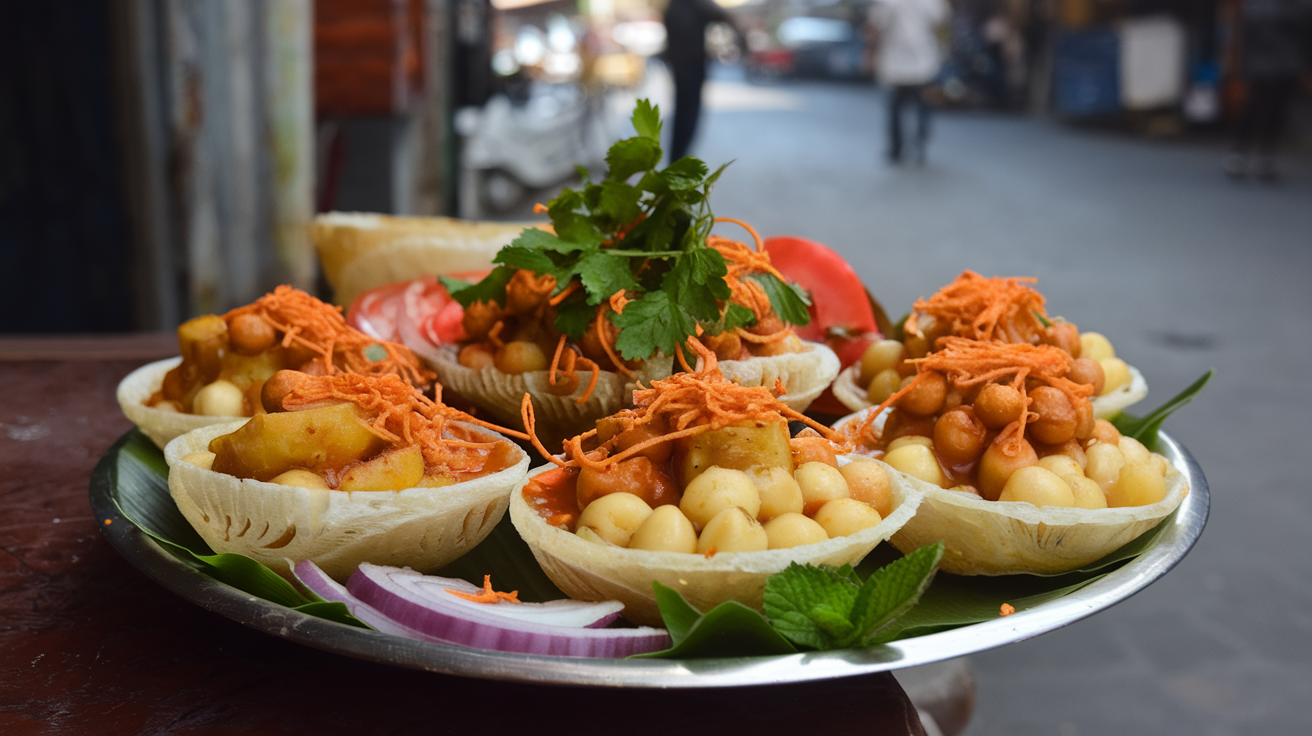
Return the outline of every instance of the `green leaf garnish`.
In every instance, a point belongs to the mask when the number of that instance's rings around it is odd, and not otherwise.
[[[733,601],[721,604],[704,614],[689,604],[678,591],[653,581],[658,606],[673,643],[670,649],[648,654],[638,655],[632,658],[703,658],[790,654],[798,652],[759,612]]]
[[[1160,427],[1167,417],[1190,402],[1206,385],[1215,373],[1214,369],[1209,369],[1206,373],[1167,402],[1146,416],[1140,417],[1124,412],[1112,419],[1113,425],[1124,435],[1137,440],[1150,449],[1156,449]]]
[[[808,308],[811,304],[810,296],[797,285],[784,282],[769,273],[754,273],[747,276],[761,284],[770,300],[771,305],[775,312],[784,322],[796,325],[807,325],[810,320]]]
[[[506,286],[515,272],[513,267],[499,266],[483,279],[475,284],[460,279],[444,276],[437,277],[450,296],[466,308],[472,304],[492,301],[504,306]]]

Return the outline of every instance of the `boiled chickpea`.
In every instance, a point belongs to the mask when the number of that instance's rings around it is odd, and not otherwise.
[[[1118,442],[1118,446],[1125,458],[1127,464],[1147,464],[1151,462],[1152,453],[1141,443],[1132,437],[1122,436]]]
[[[968,406],[962,406],[943,413],[935,423],[934,432],[934,445],[943,461],[950,465],[965,465],[973,462],[981,456],[986,444],[987,430],[981,421],[976,417],[974,409]]]
[[[1007,385],[997,384],[988,384],[982,388],[973,403],[976,415],[988,429],[998,430],[1018,419],[1024,407],[1024,401],[1019,391]]]
[[[329,489],[328,483],[322,476],[308,470],[300,469],[293,469],[284,472],[271,479],[271,483],[287,486],[323,490]]]
[[[735,332],[726,332],[716,335],[704,335],[698,339],[709,349],[714,352],[718,360],[737,360],[742,353],[743,347],[742,339]]]
[[[1036,445],[1035,450],[1040,457],[1046,457],[1056,455],[1066,456],[1075,461],[1082,470],[1087,464],[1087,456],[1085,450],[1077,440],[1073,439],[1059,445]]]
[[[1055,454],[1040,458],[1037,465],[1048,470],[1069,483],[1072,477],[1084,477],[1084,472],[1075,460],[1067,455]]]
[[[502,307],[493,301],[476,302],[465,308],[462,324],[466,333],[471,341],[478,342],[483,342],[494,325],[503,318],[505,313]]]
[[[1037,506],[1072,507],[1075,502],[1074,496],[1068,484],[1054,473],[1037,465],[1017,469],[1008,479],[997,500],[1001,502],[1027,502]]]
[[[1058,389],[1050,386],[1041,386],[1030,393],[1031,410],[1038,414],[1038,419],[1026,426],[1028,430],[1036,441],[1045,444],[1061,444],[1073,438],[1078,424],[1078,419],[1074,408],[1068,396]]]
[[[917,445],[932,448],[934,445],[934,440],[929,436],[908,434],[896,438],[889,442],[885,449],[885,452],[891,452],[906,446]]]
[[[178,401],[164,400],[155,404],[153,408],[159,411],[170,413],[180,413],[184,410]]]
[[[1074,406],[1076,417],[1076,428],[1074,434],[1075,440],[1086,440],[1092,437],[1096,420],[1092,404],[1089,400],[1083,399],[1075,402]]]
[[[199,451],[182,456],[181,461],[186,462],[206,470],[210,469],[216,456],[215,452]]]
[[[632,494],[620,492],[608,494],[597,499],[583,510],[578,519],[578,528],[589,528],[604,540],[621,547],[626,547],[634,533],[653,512],[652,508],[640,498]]]
[[[814,436],[801,436],[790,439],[789,443],[795,468],[809,462],[819,462],[836,467],[838,466],[835,452],[832,442],[818,435]]]
[[[1115,352],[1111,343],[1103,334],[1095,332],[1085,332],[1080,335],[1080,357],[1100,362],[1105,359],[1115,357]]]
[[[644,424],[620,432],[616,445],[616,452],[622,452],[632,447],[657,437],[661,437],[668,434],[668,426],[664,419],[657,417]],[[662,442],[643,449],[639,454],[646,457],[656,464],[665,463],[670,457],[673,451],[673,442]]]
[[[1119,448],[1112,444],[1099,442],[1089,447],[1086,453],[1088,461],[1085,470],[1085,475],[1099,484],[1105,493],[1109,493],[1125,464],[1125,457]]]
[[[881,464],[871,461],[855,461],[838,468],[846,481],[852,498],[871,506],[884,518],[892,512],[893,504],[891,481],[888,471]]]
[[[1114,446],[1118,446],[1121,435],[1119,431],[1110,421],[1103,419],[1097,419],[1094,423],[1094,427],[1092,436],[1099,444],[1108,444]]]
[[[885,454],[884,461],[896,470],[936,486],[943,487],[948,487],[950,483],[932,450],[924,445],[906,445]]]
[[[527,372],[544,370],[548,368],[548,358],[540,346],[533,342],[527,341],[510,341],[496,351],[494,362],[496,369],[507,374],[521,374]]]
[[[761,498],[756,485],[743,471],[711,466],[694,478],[687,486],[679,503],[679,508],[696,527],[703,528],[717,515],[726,509],[736,507],[743,509],[754,518],[760,512]]]
[[[697,536],[693,525],[675,505],[666,505],[655,508],[632,535],[628,545],[629,549],[639,549],[655,551],[694,553],[697,547]]]
[[[880,514],[868,505],[852,499],[836,499],[825,504],[814,515],[815,520],[831,538],[847,536],[877,525],[882,521]]]
[[[1067,478],[1063,478],[1070,487],[1075,499],[1074,506],[1078,508],[1089,509],[1102,509],[1107,508],[1107,499],[1099,484],[1081,475]]]
[[[236,352],[248,355],[258,354],[271,347],[275,344],[277,337],[275,329],[260,317],[254,314],[243,314],[235,317],[229,322],[228,327],[230,344]]]
[[[747,471],[747,475],[757,487],[760,499],[760,505],[757,516],[758,520],[764,522],[781,515],[789,513],[801,513],[805,506],[801,489],[793,475],[786,468],[775,466],[769,467],[761,466]]]
[[[901,410],[915,416],[931,416],[937,413],[943,406],[947,392],[947,382],[945,377],[942,373],[935,371],[929,371],[919,376],[917,385],[899,399],[898,406]]]
[[[1149,505],[1163,500],[1168,492],[1163,476],[1149,463],[1127,463],[1120,471],[1116,480],[1106,492],[1107,507],[1124,507]]]
[[[193,401],[193,413],[208,416],[245,416],[244,403],[244,395],[241,389],[229,381],[220,379],[200,389]]]
[[[590,527],[579,527],[575,533],[580,538],[592,543],[606,545],[612,544],[600,536],[595,530]]]
[[[724,552],[746,552],[763,551],[769,548],[769,539],[762,525],[746,510],[737,506],[724,509],[707,522],[698,540],[697,551],[707,556]]]
[[[1007,481],[1013,473],[1022,468],[1037,465],[1038,457],[1032,445],[1028,441],[1021,439],[1016,449],[1012,450],[1005,443],[995,440],[985,451],[979,463],[978,472],[979,488],[982,497],[988,500],[997,500]]]
[[[811,462],[796,469],[795,478],[802,492],[804,503],[803,513],[813,515],[816,510],[831,500],[850,497],[850,492],[846,480],[837,468],[822,463]]]
[[[825,529],[817,522],[799,513],[788,513],[776,517],[765,523],[764,528],[767,535],[769,549],[782,549],[826,541],[830,538]]]
[[[1127,364],[1119,358],[1109,358],[1099,361],[1105,376],[1105,380],[1101,395],[1106,395],[1131,382],[1132,378]]]
[[[1078,358],[1081,350],[1080,337],[1078,329],[1075,325],[1069,322],[1059,320],[1044,328],[1041,338],[1042,344],[1055,346],[1064,350],[1073,356]]]
[[[302,383],[307,380],[308,376],[300,371],[290,370],[279,370],[262,385],[260,396],[262,404],[266,412],[273,413],[284,411],[282,403],[286,396]]]
[[[1166,476],[1171,468],[1163,456],[1156,454],[1152,454],[1150,461],[1153,466],[1161,475]]]
[[[899,361],[904,357],[905,351],[903,344],[895,340],[887,339],[873,343],[867,347],[860,360],[860,384],[867,385],[876,376],[886,370],[895,369]]]
[[[647,457],[638,455],[602,470],[586,467],[579,471],[576,487],[577,502],[580,509],[586,509],[599,498],[614,493],[626,493],[636,496],[652,507],[676,503],[678,499],[677,487],[670,477]]]
[[[1101,394],[1105,378],[1101,365],[1096,361],[1086,357],[1082,357],[1072,362],[1066,377],[1076,383],[1093,385],[1093,395],[1097,396]]]
[[[789,334],[773,343],[751,343],[749,349],[753,355],[769,357],[770,356],[792,354],[802,352],[804,347],[800,339],[794,334]]]
[[[889,369],[880,372],[868,383],[867,400],[871,403],[877,405],[881,404],[898,389],[902,378],[896,370]]]

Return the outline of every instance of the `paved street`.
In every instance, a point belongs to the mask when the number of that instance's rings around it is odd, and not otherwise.
[[[1195,143],[1150,141],[1036,120],[964,113],[939,116],[925,168],[891,168],[882,161],[883,108],[877,92],[869,87],[818,84],[757,87],[722,79],[708,89],[709,110],[693,153],[714,165],[734,158],[712,200],[717,214],[747,219],[764,234],[794,234],[827,243],[847,257],[895,317],[967,268],[989,275],[1035,275],[1053,313],[1109,335],[1121,356],[1145,372],[1152,408],[1213,366],[1218,375],[1204,395],[1166,425],[1200,460],[1213,492],[1211,520],[1197,548],[1166,578],[1127,602],[1066,629],[974,657],[981,695],[970,734],[1291,734],[1312,732],[1312,552],[1308,548],[1312,501],[1299,458],[1306,450],[1312,404],[1302,371],[1312,362],[1312,289],[1312,167],[1306,159],[1290,167],[1281,186],[1228,182],[1221,174],[1222,148]]]

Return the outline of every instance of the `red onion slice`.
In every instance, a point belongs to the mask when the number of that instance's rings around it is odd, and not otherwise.
[[[583,628],[589,624],[559,625],[542,621],[585,620],[577,611],[583,610],[577,602],[563,601],[542,604],[520,603],[479,604],[449,594],[447,589],[475,593],[481,590],[464,581],[425,576],[411,570],[363,563],[347,582],[347,591],[397,623],[437,638],[473,647],[511,652],[578,657],[603,657],[616,658],[668,648],[670,640],[666,630],[643,627],[628,629]],[[611,602],[607,604],[583,604],[591,606],[605,606],[613,611],[596,618],[596,609],[591,612],[593,626],[604,620],[613,620],[622,604]]]
[[[293,574],[305,587],[327,601],[344,603],[352,616],[382,633],[408,638],[426,641],[445,641],[399,623],[384,615],[376,609],[353,596],[346,588],[335,581],[310,560],[304,560],[294,565]]]

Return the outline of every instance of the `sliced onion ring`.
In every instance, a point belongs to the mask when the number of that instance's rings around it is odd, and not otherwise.
[[[473,647],[502,651],[561,656],[616,658],[668,648],[670,639],[666,630],[643,627],[615,629],[585,628],[603,625],[617,616],[622,603],[584,604],[572,601],[551,602],[542,604],[520,603],[480,604],[449,594],[447,590],[476,593],[481,590],[464,581],[422,575],[411,570],[363,563],[346,583],[349,593],[397,623],[435,638]],[[566,625],[542,622],[563,620],[584,621],[593,616],[589,623]],[[578,614],[586,605],[607,607],[594,609],[587,615]]]
[[[335,581],[310,560],[302,560],[292,568],[294,576],[307,589],[329,602],[340,602],[346,605],[348,612],[357,619],[385,634],[427,641],[442,641],[442,640],[396,622],[354,596],[343,586]]]

